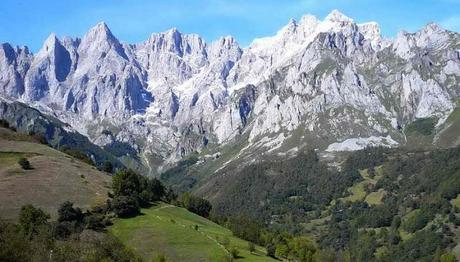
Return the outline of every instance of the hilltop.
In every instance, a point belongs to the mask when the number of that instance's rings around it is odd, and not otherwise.
[[[66,201],[71,201],[82,208],[89,208],[106,202],[112,178],[107,174],[84,162],[71,156],[40,143],[32,137],[27,135],[18,133],[5,128],[0,128],[0,200],[0,218],[16,219],[20,209],[24,204],[33,204],[41,208],[55,217],[60,204]],[[21,158],[27,158],[32,166],[32,170],[23,170],[17,161]]]

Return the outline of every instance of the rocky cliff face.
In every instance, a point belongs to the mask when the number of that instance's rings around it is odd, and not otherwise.
[[[198,152],[204,159],[209,156],[204,152],[228,156],[222,165],[242,159],[247,155],[280,154],[284,155],[306,146],[325,149],[332,144],[335,151],[340,150],[341,143],[347,144],[344,150],[351,149],[350,144],[372,142],[394,146],[406,143],[404,127],[419,118],[434,118],[440,130],[453,110],[460,95],[460,35],[431,23],[416,33],[401,32],[394,40],[382,39],[378,25],[374,22],[359,24],[337,11],[333,11],[322,21],[308,15],[297,21],[292,20],[274,36],[255,40],[249,47],[242,49],[232,37],[224,37],[208,45],[199,35],[181,33],[175,29],[152,35],[147,41],[135,45],[121,44],[104,23],[97,24],[81,39],[60,39],[51,34],[38,54],[32,55],[24,48],[14,48],[4,43],[0,49],[0,90],[2,96],[26,102],[58,117],[102,146],[118,141],[131,144],[138,152],[144,165],[154,174],[164,166],[194,152]]]

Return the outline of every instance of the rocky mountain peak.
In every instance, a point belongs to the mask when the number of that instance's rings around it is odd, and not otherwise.
[[[369,40],[374,50],[378,50],[380,48],[380,44],[382,39],[380,26],[375,22],[370,22],[366,23],[358,24],[358,27],[360,32],[364,37],[364,38]]]
[[[291,33],[295,32],[296,29],[298,25],[296,20],[293,18],[291,18],[288,22],[286,26],[282,29],[283,31]]]
[[[54,57],[55,53],[62,51],[58,49],[65,49],[62,44],[60,40],[58,38],[55,33],[51,33],[45,41],[42,47],[36,56],[38,60],[41,57],[50,56]]]
[[[312,15],[303,15],[298,23],[298,26],[302,28],[315,28],[319,22],[318,18]]]
[[[223,46],[229,46],[238,45],[237,41],[236,40],[233,36],[227,35],[229,36],[220,37],[216,42],[222,43],[220,44]]]
[[[444,48],[449,44],[450,33],[439,25],[435,23],[429,23],[421,29],[414,33],[410,33],[404,30],[400,31],[397,36],[393,43],[393,47],[396,53],[401,57],[407,59],[412,57],[416,55],[416,49],[437,50]]]
[[[421,31],[427,34],[434,33],[445,33],[446,31],[446,30],[436,23],[432,22],[430,22],[423,27]]]
[[[167,35],[173,38],[176,38],[181,36],[183,34],[175,27],[174,27],[170,29],[165,31],[163,34]]]
[[[105,22],[100,22],[88,31],[82,39],[79,48],[80,52],[85,53],[92,53],[94,52],[99,53],[103,52],[107,53],[113,47],[116,52],[121,56],[126,57],[123,50],[122,46],[118,40],[112,33]]]
[[[339,10],[336,9],[332,11],[326,16],[325,21],[333,22],[348,23],[352,23],[353,21],[354,20],[350,18],[339,11]]]
[[[417,40],[417,44],[420,46],[432,48],[436,48],[443,45],[448,40],[449,36],[449,32],[437,24],[435,23],[428,23],[427,25],[420,30],[417,34],[418,39]]]
[[[43,47],[44,49],[51,48],[59,41],[55,33],[51,33],[45,41]]]
[[[355,137],[390,136],[397,140],[402,137],[397,126],[404,126],[415,117],[444,116],[453,106],[460,93],[456,77],[460,75],[458,35],[431,23],[417,33],[401,32],[394,41],[382,41],[380,27],[374,22],[358,24],[335,9],[322,21],[311,15],[305,15],[298,22],[292,19],[273,36],[257,39],[247,48],[241,49],[234,37],[226,36],[208,44],[199,35],[182,33],[175,28],[151,35],[147,41],[135,45],[121,44],[105,23],[96,24],[81,40],[68,38],[59,39],[52,33],[37,56],[27,55],[26,49],[15,49],[7,44],[0,46],[0,94],[51,107],[83,134],[99,120],[116,125],[121,132],[115,136],[136,147],[142,153],[174,161],[190,152],[199,151],[210,142],[217,146],[248,137],[247,152],[268,146],[275,151],[298,129],[307,137],[320,137],[324,143],[332,143]],[[91,139],[98,140],[100,133],[91,131]],[[136,144],[140,137],[148,143]]]
[[[234,61],[239,59],[243,51],[241,49],[235,38],[231,36],[224,36],[226,37],[222,37],[215,41],[210,44],[207,48],[208,60],[212,61],[218,58],[224,58],[229,59]]]
[[[87,36],[90,35],[94,35],[103,37],[108,38],[115,38],[112,33],[111,31],[105,22],[101,21],[93,27],[91,28],[87,34]]]
[[[7,64],[11,64],[15,60],[16,54],[16,53],[13,47],[8,43],[2,43],[0,46],[0,59],[4,60],[4,63]]]

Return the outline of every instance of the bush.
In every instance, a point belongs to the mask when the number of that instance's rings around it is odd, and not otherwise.
[[[232,258],[236,259],[237,258],[239,257],[239,251],[236,247],[232,247],[231,249],[230,247],[229,253],[231,254]]]
[[[114,175],[112,179],[112,186],[115,196],[131,196],[139,194],[141,191],[141,177],[131,170],[121,170]]]
[[[426,211],[422,210],[415,210],[414,213],[409,216],[403,223],[403,229],[407,231],[408,232],[412,233],[423,228],[427,225],[430,220],[429,216]]]
[[[80,208],[75,208],[73,207],[73,203],[69,201],[67,201],[62,204],[58,210],[58,221],[61,222],[66,221],[73,222],[71,221],[82,222],[84,217],[84,216]]]
[[[153,197],[153,195],[150,191],[146,190],[143,190],[139,195],[139,203],[141,207],[148,207],[150,205],[150,201]]]
[[[96,231],[101,231],[105,229],[106,225],[106,223],[104,215],[98,214],[91,214],[86,217],[85,216],[85,220],[86,228],[89,229]]]
[[[124,246],[120,241],[110,234],[95,232],[91,230],[77,231],[76,222],[71,222],[67,221],[56,223],[47,223],[49,217],[41,210],[30,205],[26,205],[21,208],[20,217],[20,225],[5,222],[0,219],[0,261],[106,261],[142,261],[131,250]],[[71,234],[72,238],[68,238]],[[56,225],[53,227],[49,225]]]
[[[254,243],[250,242],[248,242],[248,249],[250,253],[253,253],[255,251],[255,247]]]
[[[160,200],[164,195],[165,197],[166,192],[165,188],[159,179],[153,178],[148,181],[148,189],[151,193],[152,191],[152,201],[156,201]]]
[[[212,208],[212,206],[208,200],[194,196],[188,193],[184,193],[182,197],[182,206],[184,207],[188,210],[203,217],[209,217],[209,214]]]
[[[388,242],[392,245],[396,245],[401,241],[401,237],[400,236],[399,231],[395,230],[391,230],[388,236]]]
[[[447,254],[443,254],[440,259],[440,262],[454,262],[456,261],[456,257],[453,254],[449,253]]]
[[[137,200],[135,197],[127,196],[118,196],[114,198],[111,206],[114,213],[119,217],[132,217],[137,215],[141,212],[140,211],[139,205]]]
[[[37,233],[39,227],[47,224],[47,220],[51,217],[39,208],[35,208],[35,207],[29,204],[22,207],[20,211],[19,218],[19,223],[20,227],[25,234],[30,235]]]
[[[267,256],[272,257],[274,258],[275,256],[276,248],[274,244],[270,243],[269,242],[266,246],[266,250]]]
[[[391,227],[394,229],[398,229],[401,224],[401,220],[400,216],[394,216],[394,217],[392,221]]]
[[[31,259],[29,254],[26,251],[29,249],[30,243],[24,239],[23,235],[19,233],[18,228],[16,225],[0,220],[0,261],[28,261]]]
[[[390,249],[383,261],[433,261],[433,255],[438,248],[445,248],[445,243],[443,243],[442,236],[441,234],[432,231],[426,230],[422,230],[415,233],[412,237],[405,241],[404,241]]]
[[[166,258],[164,254],[158,254],[154,260],[153,258],[153,262],[166,262]]]
[[[74,231],[74,227],[73,223],[72,223],[65,221],[64,222],[60,222],[55,224],[53,228],[53,235],[58,239],[63,240],[68,238]]]
[[[119,170],[112,178],[113,195],[115,198],[123,196],[133,200],[137,203],[137,209],[139,209],[139,204],[141,207],[145,207],[149,206],[152,201],[156,201],[161,199],[165,195],[165,191],[164,187],[160,181],[156,179],[150,179],[143,176],[137,174],[131,170]],[[122,198],[125,203],[126,198]]]
[[[32,168],[32,167],[29,161],[25,158],[20,158],[18,162],[18,163],[21,167],[22,169],[27,170],[31,170]]]

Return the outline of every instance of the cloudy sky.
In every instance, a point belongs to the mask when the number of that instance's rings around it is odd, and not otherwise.
[[[60,36],[82,37],[90,27],[101,21],[105,21],[113,32],[121,41],[134,43],[146,40],[151,33],[163,31],[175,27],[185,33],[199,33],[209,42],[221,36],[232,35],[245,47],[255,38],[272,35],[292,18],[298,19],[305,14],[312,14],[322,19],[333,9],[337,9],[358,22],[376,21],[381,25],[383,33],[386,37],[393,37],[402,29],[412,32],[417,30],[429,22],[435,22],[450,30],[460,32],[460,0],[296,0],[134,0],[77,0],[73,1],[53,0],[0,0],[0,42],[7,42],[17,45],[27,45],[34,51],[38,50],[49,34],[53,32]]]

